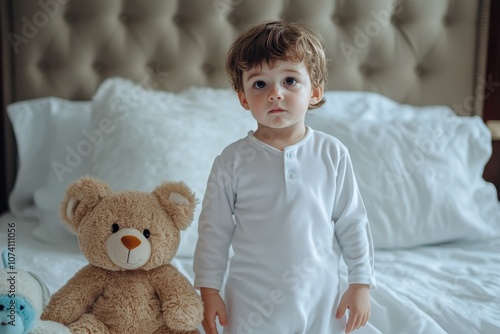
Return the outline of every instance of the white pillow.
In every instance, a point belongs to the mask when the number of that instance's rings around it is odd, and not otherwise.
[[[113,78],[106,81],[101,85],[93,100],[92,125],[97,128],[99,123],[111,123],[101,145],[97,146],[92,156],[93,166],[92,174],[109,183],[114,190],[135,189],[145,191],[150,191],[165,180],[184,181],[195,193],[198,199],[202,200],[212,163],[225,146],[238,139],[247,135],[248,131],[254,129],[256,124],[251,115],[240,106],[235,93],[229,90],[219,90],[204,88],[192,88],[178,94],[149,90],[128,80]],[[192,257],[197,239],[197,223],[201,206],[201,202],[197,208],[192,226],[181,233],[181,244],[177,255]]]
[[[416,119],[420,120],[430,118],[441,118],[455,115],[453,111],[449,107],[441,105],[429,106],[416,106],[398,103],[383,95],[373,92],[351,91],[327,91],[323,94],[327,102],[320,108],[309,112],[309,114],[320,114],[324,121],[339,117],[359,120],[367,120],[388,121],[396,119],[401,120],[412,120]]]
[[[412,116],[411,106],[405,106],[405,116],[388,119],[384,116],[379,120],[374,117],[345,117],[326,110],[311,112],[307,117],[307,124],[313,128],[334,135],[348,147],[357,181],[366,206],[376,248],[396,248],[465,240],[477,240],[500,235],[500,207],[494,186],[482,179],[483,169],[491,154],[491,137],[487,128],[479,117],[461,117],[445,112],[418,117],[423,108],[415,108]],[[386,114],[384,110],[379,110],[382,115]]]
[[[90,172],[90,155],[92,148],[85,134],[90,133],[91,107],[91,102],[76,102],[50,97],[18,102],[10,105],[6,108],[12,124],[17,144],[19,167],[14,188],[9,197],[9,208],[14,215],[20,218],[35,219],[40,221],[33,233],[40,239],[49,243],[55,243],[76,242],[76,238],[60,223],[59,214],[59,205],[67,185],[72,181]]]

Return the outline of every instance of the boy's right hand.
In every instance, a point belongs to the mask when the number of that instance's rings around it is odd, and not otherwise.
[[[216,326],[216,317],[220,318],[219,319],[219,323],[224,327],[227,323],[227,317],[225,304],[218,291],[219,290],[208,288],[201,288],[200,292],[204,307],[204,318],[202,324],[206,334],[218,334]]]

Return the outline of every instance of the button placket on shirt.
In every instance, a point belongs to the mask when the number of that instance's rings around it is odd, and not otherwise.
[[[285,161],[286,181],[289,182],[293,181],[297,178],[296,171],[296,164],[297,162],[295,158],[295,151],[291,150],[286,152],[285,151],[284,157],[285,155]]]

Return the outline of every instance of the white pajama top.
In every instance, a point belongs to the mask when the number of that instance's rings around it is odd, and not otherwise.
[[[347,148],[337,139],[324,133],[307,128],[306,136],[299,142],[280,151],[260,141],[251,133],[230,145],[215,159],[208,182],[199,222],[199,237],[194,258],[195,286],[221,289],[228,263],[230,245],[235,253],[230,262],[224,297],[228,314],[228,323],[224,333],[255,333],[318,334],[344,333],[346,319],[336,320],[335,315],[341,296],[339,273],[339,260],[342,255],[348,267],[348,282],[375,285],[373,266],[373,245],[365,208],[358,189]]]

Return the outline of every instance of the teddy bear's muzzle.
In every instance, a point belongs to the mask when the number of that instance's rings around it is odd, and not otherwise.
[[[139,268],[148,262],[151,254],[151,246],[149,240],[144,236],[142,232],[136,229],[126,228],[122,228],[109,237],[106,242],[106,248],[109,259],[116,265],[122,268],[130,270]]]

